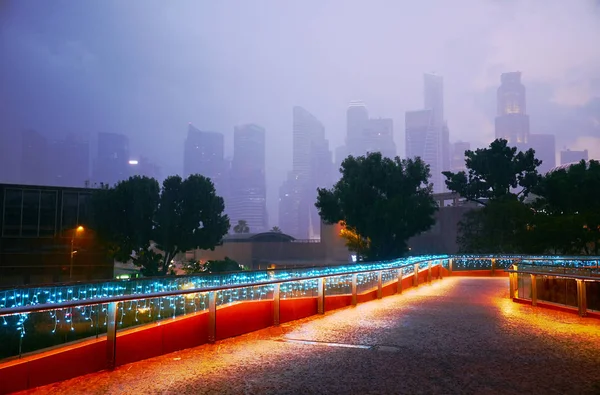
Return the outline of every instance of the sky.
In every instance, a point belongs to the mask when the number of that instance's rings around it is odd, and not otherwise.
[[[200,129],[225,133],[228,157],[232,155],[234,125],[253,122],[266,128],[268,206],[271,225],[276,225],[278,189],[291,167],[292,107],[299,104],[323,121],[332,150],[343,144],[345,133],[345,112],[350,100],[363,100],[373,117],[393,117],[398,154],[404,153],[404,112],[423,108],[423,72],[434,72],[445,76],[445,113],[452,141],[470,141],[475,146],[484,146],[493,140],[496,93],[502,72],[521,71],[527,90],[527,103],[532,133],[555,133],[558,148],[588,149],[592,158],[600,157],[600,0],[432,0],[410,1],[386,0],[222,0],[218,1],[96,0],[76,1],[0,0],[0,133],[13,136],[26,127],[59,138],[70,132],[88,137],[92,142],[98,131],[128,134],[133,155],[148,156],[160,165],[164,176],[183,172],[183,145],[189,121]]]

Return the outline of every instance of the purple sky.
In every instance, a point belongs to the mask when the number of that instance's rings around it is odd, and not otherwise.
[[[333,149],[342,144],[345,133],[345,110],[350,100],[364,100],[372,116],[393,117],[399,154],[404,152],[404,111],[422,108],[422,72],[433,72],[444,75],[446,111],[452,141],[463,140],[486,146],[493,138],[495,94],[502,72],[520,70],[527,89],[532,133],[555,133],[558,147],[587,148],[591,156],[600,159],[600,8],[598,0],[530,0],[429,0],[415,1],[379,0],[212,1],[96,0],[76,1],[0,0],[0,133],[13,134],[24,128],[33,128],[46,135],[59,137],[71,132],[93,137],[100,131],[123,133],[130,137],[133,154],[149,156],[160,164],[165,175],[181,172],[183,147],[188,121],[201,129],[224,132],[230,156],[234,124],[252,122],[267,128],[268,204],[272,225],[277,222],[277,191],[291,165],[292,106],[301,105],[321,119]]]

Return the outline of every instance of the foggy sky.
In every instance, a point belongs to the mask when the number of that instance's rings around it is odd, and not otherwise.
[[[450,141],[466,140],[480,146],[487,145],[494,136],[495,96],[502,72],[522,71],[533,133],[555,133],[558,148],[589,149],[591,157],[600,158],[600,3],[593,0],[475,0],[369,1],[347,0],[231,0],[211,1],[97,0],[75,1],[0,0],[0,133],[11,134],[30,127],[48,136],[62,137],[67,133],[89,135],[91,141],[99,131],[128,134],[133,155],[149,156],[161,165],[163,176],[182,172],[183,143],[189,121],[200,129],[225,133],[227,156],[232,155],[234,125],[254,122],[266,128],[268,202],[270,225],[276,225],[278,189],[291,165],[292,107],[300,104],[323,122],[332,149],[342,144],[345,136],[345,111],[350,100],[364,100],[372,116],[392,117],[399,154],[404,152],[404,111],[423,108],[422,73],[435,72],[445,76],[445,113],[450,129]]]

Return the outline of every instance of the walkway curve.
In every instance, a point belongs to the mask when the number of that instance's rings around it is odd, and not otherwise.
[[[101,372],[23,392],[29,394],[320,394],[437,394],[600,393],[600,320],[581,318],[575,315],[513,303],[508,297],[507,278],[467,278],[453,277],[382,299],[312,317],[285,325],[119,367],[111,372]]]

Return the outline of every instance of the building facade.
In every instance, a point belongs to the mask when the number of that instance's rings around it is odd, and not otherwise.
[[[556,166],[556,155],[555,136],[550,134],[529,134],[529,142],[525,144],[527,148],[531,148],[534,149],[536,158],[542,161],[542,164],[538,167],[538,172],[545,173]]]
[[[526,91],[525,87],[521,82],[521,72],[510,72],[501,74],[501,84],[497,91],[497,115],[495,119],[495,135],[496,139],[501,138],[507,140],[510,145],[515,146],[519,144],[529,143],[529,137],[530,133],[529,126],[529,117],[526,111]]]
[[[113,262],[100,249],[96,242],[91,224],[91,201],[92,189],[70,188],[9,184],[0,184],[1,219],[0,224],[0,285],[11,285],[62,282],[70,279],[74,281],[112,278],[113,270]],[[83,232],[75,232],[78,226],[83,226]],[[73,266],[71,278],[71,261]]]
[[[73,135],[69,135],[64,139],[51,141],[49,145],[49,156],[51,159],[49,162],[49,185],[68,187],[84,187],[90,180],[89,172],[90,160],[90,151],[89,142],[79,139]]]
[[[589,161],[588,150],[579,151],[566,149],[560,152],[560,164],[563,165],[567,164],[580,162],[582,160]]]
[[[94,183],[98,185],[102,184],[106,185],[113,186],[120,181],[128,179],[130,175],[129,170],[130,170],[129,163],[130,157],[129,144],[129,140],[127,136],[121,134],[111,133],[98,133],[97,154],[94,166]]]
[[[234,128],[234,154],[231,165],[231,181],[229,205],[227,211],[233,228],[238,221],[242,220],[246,221],[252,233],[263,232],[268,229],[268,219],[266,205],[266,182],[265,173],[266,167],[265,150],[265,131],[262,127],[252,124],[245,124]]]
[[[199,174],[204,176],[210,178],[214,185],[218,195],[222,196],[227,202],[228,198],[229,174],[227,164],[224,157],[224,136],[222,133],[202,131],[190,124],[189,123],[187,137],[184,144],[184,177],[186,178],[193,174]]]

